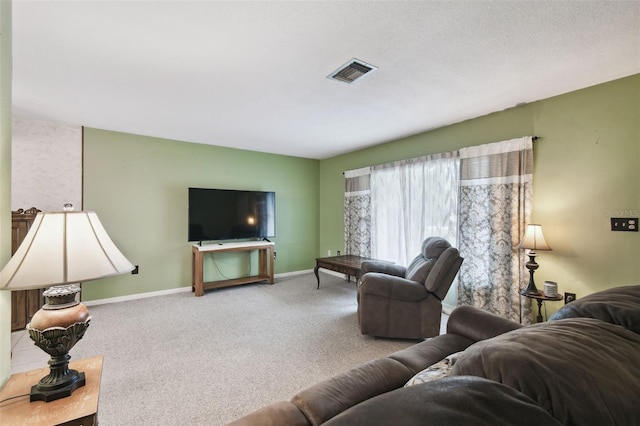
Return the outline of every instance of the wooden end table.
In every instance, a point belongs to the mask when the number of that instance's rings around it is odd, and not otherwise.
[[[536,319],[538,323],[543,322],[542,311],[542,306],[544,301],[559,301],[563,299],[563,296],[559,294],[553,297],[549,297],[541,293],[539,294],[523,294],[525,297],[533,299],[537,301],[538,309],[538,314]]]
[[[355,277],[357,284],[361,275],[361,265],[364,260],[376,260],[371,258],[354,255],[342,255],[340,256],[334,256],[330,257],[316,258],[316,265],[314,269],[314,272],[317,279],[317,290],[320,283],[318,271],[321,267],[322,268],[346,274],[349,281],[351,276]]]
[[[103,361],[102,355],[91,358],[69,362],[69,368],[84,372],[86,379],[86,384],[73,392],[71,396],[49,402],[39,401],[30,402],[30,395],[31,387],[50,372],[48,367],[15,374],[10,377],[0,392],[0,401],[7,400],[0,404],[0,423],[4,426],[49,426],[53,425],[76,426],[92,426],[98,424],[97,416],[100,385]],[[15,396],[20,396],[14,399],[7,399]]]

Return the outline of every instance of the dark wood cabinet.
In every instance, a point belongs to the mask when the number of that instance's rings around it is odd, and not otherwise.
[[[12,291],[11,296],[11,330],[15,331],[24,329],[32,317],[40,308],[43,304],[43,289],[31,290]],[[24,239],[32,224],[39,210],[33,207],[26,210],[21,209],[12,212],[12,245],[11,254],[14,254]]]

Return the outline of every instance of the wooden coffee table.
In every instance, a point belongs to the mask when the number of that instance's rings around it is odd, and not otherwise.
[[[376,260],[371,258],[354,255],[342,255],[340,256],[334,256],[330,257],[316,258],[316,265],[314,269],[314,272],[317,279],[317,290],[320,283],[318,271],[321,267],[322,268],[346,274],[349,281],[351,276],[355,277],[357,284],[361,275],[361,263],[366,260]]]

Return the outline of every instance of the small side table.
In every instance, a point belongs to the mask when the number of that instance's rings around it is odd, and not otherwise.
[[[533,299],[537,300],[538,310],[538,314],[536,319],[538,323],[543,322],[542,311],[542,306],[544,301],[559,301],[563,299],[563,296],[559,294],[554,297],[549,297],[541,293],[539,294],[523,294],[523,296]]]
[[[98,425],[97,415],[100,385],[103,361],[102,355],[90,358],[70,362],[68,367],[85,372],[86,384],[76,390],[68,397],[49,402],[39,401],[30,402],[29,394],[32,386],[49,373],[49,368],[45,368],[14,374],[10,377],[5,385],[0,391],[0,401],[19,395],[25,395],[14,399],[10,399],[0,404],[0,423],[4,426],[20,426],[27,425],[31,426],[72,425],[89,426]]]

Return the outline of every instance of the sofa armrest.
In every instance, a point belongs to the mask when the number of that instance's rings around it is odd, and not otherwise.
[[[416,373],[454,353],[462,351],[477,341],[484,340],[522,327],[522,325],[470,306],[462,306],[455,309],[451,314],[447,325],[448,333],[437,336],[391,354],[389,357],[402,363]]]
[[[424,299],[429,293],[423,284],[400,277],[373,272],[370,272],[362,276],[358,291],[360,299],[365,296],[372,295],[391,299],[411,301],[418,301]]]
[[[415,374],[440,361],[451,354],[462,351],[475,342],[467,337],[454,334],[442,334],[391,354],[389,358],[397,360],[412,370]]]
[[[457,334],[468,338],[475,342],[491,338],[496,336],[522,327],[522,325],[499,316],[477,308],[469,306],[460,306],[455,309],[451,313],[447,323],[447,333]]]
[[[401,363],[390,358],[382,358],[368,362],[303,390],[293,397],[292,401],[313,425],[318,425],[323,423],[349,408],[373,397],[401,387],[415,374]]]
[[[253,426],[257,425],[266,426],[279,426],[283,425],[298,426],[306,426],[311,425],[307,419],[293,403],[286,401],[280,401],[261,408],[247,415],[228,424],[228,426]]]
[[[393,276],[404,277],[406,272],[406,267],[392,263],[372,260],[366,260],[361,263],[361,271],[362,275],[368,272],[373,272],[382,273]]]
[[[598,319],[613,324],[620,325],[636,333],[640,334],[640,286],[636,285],[611,288],[585,296],[564,306],[554,313],[549,319],[551,321],[569,318],[574,318],[585,317]]]

